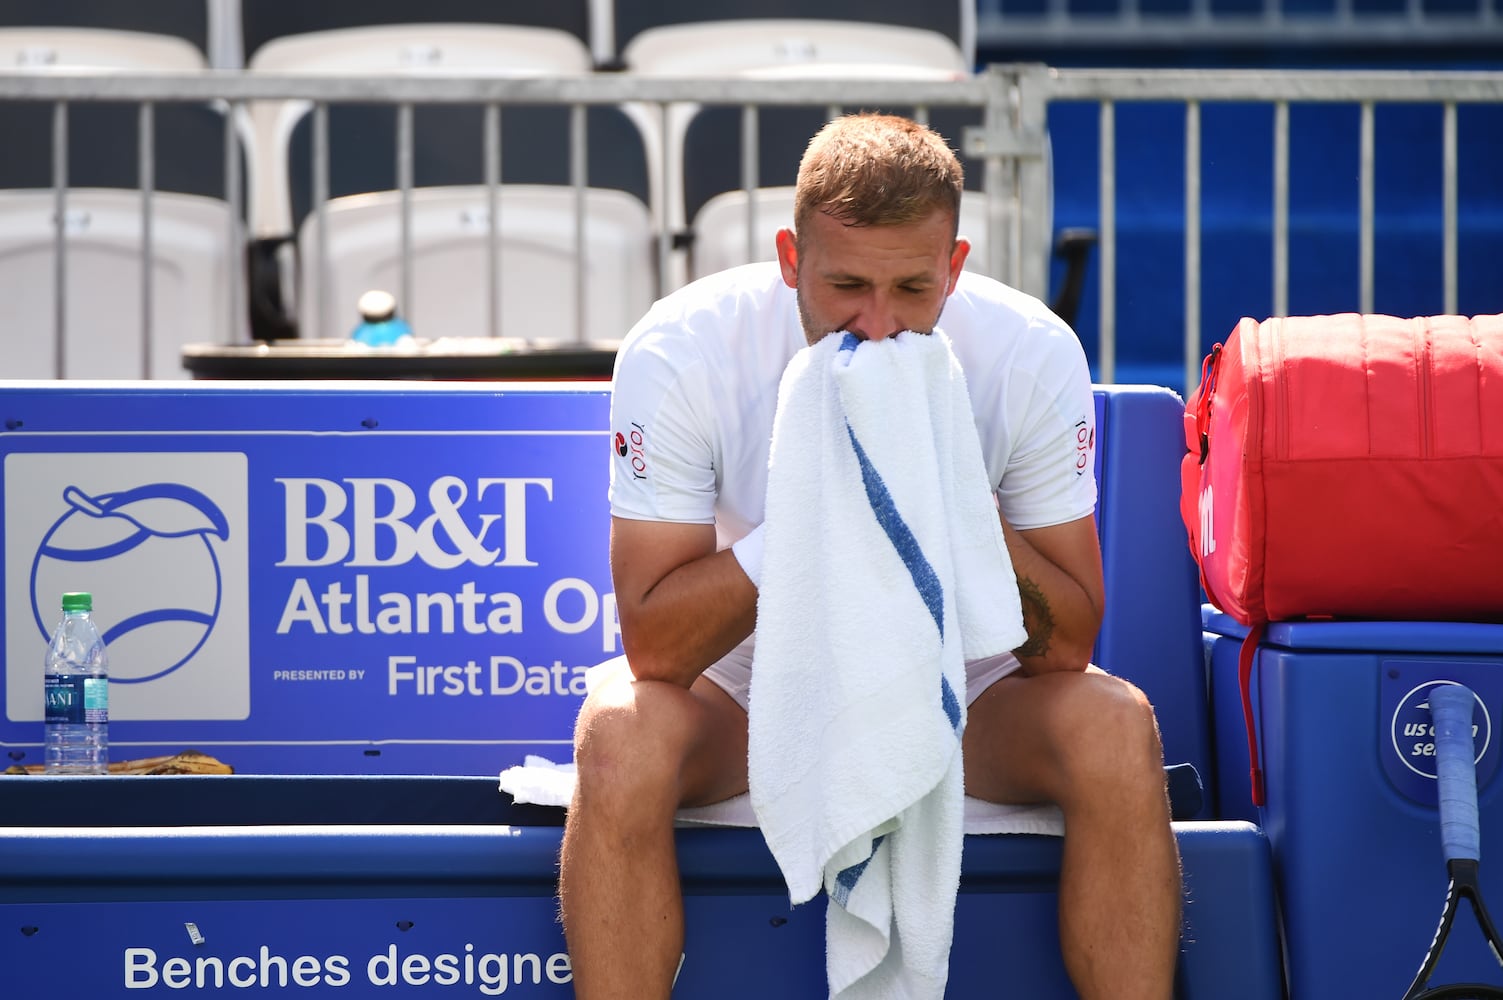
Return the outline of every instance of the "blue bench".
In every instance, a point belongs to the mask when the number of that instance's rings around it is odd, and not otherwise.
[[[0,961],[19,996],[38,992],[62,967],[90,997],[264,982],[306,995],[381,996],[444,989],[568,996],[568,967],[553,901],[560,811],[516,806],[496,791],[494,774],[521,747],[554,753],[567,741],[567,697],[527,714],[511,702],[409,692],[391,667],[381,692],[419,716],[433,698],[451,698],[454,745],[353,738],[362,720],[303,713],[300,723],[338,729],[338,746],[254,747],[252,771],[280,763],[288,773],[166,778],[16,778],[0,781],[0,916]],[[97,429],[170,422],[183,437],[153,447],[209,450],[200,431],[223,432],[249,465],[249,495],[280,503],[293,479],[371,479],[370,461],[422,482],[556,474],[550,504],[529,516],[552,538],[547,518],[605,517],[598,500],[577,500],[604,476],[571,468],[583,460],[604,473],[603,387],[303,390],[203,386],[188,390],[122,389],[83,402],[61,390],[5,401],[45,434],[22,443],[0,438],[13,451],[57,449],[56,426],[77,428],[83,450],[101,447]],[[1213,772],[1197,598],[1176,507],[1179,400],[1163,390],[1112,388],[1098,392],[1102,538],[1110,601],[1096,659],[1144,687],[1158,704],[1169,761],[1193,761],[1208,780]],[[757,831],[695,829],[678,832],[689,932],[679,996],[824,996],[822,902],[791,910],[781,878]],[[1188,895],[1178,995],[1189,1000],[1280,1000],[1283,990],[1269,846],[1256,824],[1202,819],[1176,823]],[[952,966],[952,996],[976,996],[1002,982],[1023,996],[1072,998],[1059,956],[1055,909],[1061,843],[1051,837],[967,837]],[[328,585],[315,570],[290,567],[279,526],[250,516],[251,560],[269,563],[266,595],[253,584],[247,621],[267,629],[318,613],[333,625]],[[538,534],[529,534],[528,563],[506,577],[543,577],[514,584],[525,603],[573,578],[602,593],[603,533],[590,533],[576,550],[553,552]],[[262,661],[292,647],[292,630],[268,638],[253,630],[252,694],[260,700],[263,671],[320,664]],[[468,743],[469,712],[490,712],[490,725],[526,729],[518,743]],[[121,723],[142,748],[167,748],[186,723]],[[554,615],[568,629],[587,618],[582,586]],[[587,634],[540,628],[538,640],[600,643],[598,624]],[[409,721],[393,713],[364,720],[367,737]],[[253,734],[252,714],[199,731]],[[415,589],[457,591],[414,565]],[[372,640],[416,650],[417,631]],[[295,579],[308,582],[314,605],[287,597]],[[334,634],[306,628],[310,650],[326,649]],[[587,655],[582,644],[559,661],[564,675]],[[274,729],[279,700],[268,697],[261,724]],[[522,662],[542,658],[536,651],[509,647]],[[20,727],[6,723],[0,734],[15,745]],[[552,410],[557,427],[543,427],[537,413]],[[376,426],[391,436],[366,442]]]
[[[1215,775],[1203,648],[1199,632],[1201,591],[1179,512],[1180,462],[1183,456],[1183,402],[1171,391],[1150,387],[1114,386],[1098,388],[1098,526],[1102,551],[1107,606],[1094,657],[1097,664],[1136,683],[1148,696],[1158,714],[1166,762],[1194,764],[1206,789],[1206,807],[1197,818],[1214,818],[1210,805],[1215,793]]]

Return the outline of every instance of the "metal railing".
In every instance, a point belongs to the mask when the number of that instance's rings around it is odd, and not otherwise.
[[[64,306],[67,278],[67,109],[78,102],[138,103],[144,150],[150,146],[151,106],[173,102],[211,104],[224,108],[226,123],[242,120],[251,101],[307,101],[313,103],[313,214],[318,219],[320,273],[327,258],[325,212],[329,193],[328,107],[343,103],[386,103],[398,109],[397,173],[401,194],[402,289],[411,291],[412,108],[429,104],[481,105],[489,109],[484,137],[488,189],[500,187],[495,116],[510,105],[563,105],[573,109],[571,180],[577,192],[584,188],[587,147],[582,110],[597,105],[697,103],[702,106],[812,106],[836,110],[854,101],[890,106],[983,108],[986,126],[972,142],[972,152],[985,162],[985,184],[991,198],[988,273],[1021,286],[1042,288],[1043,265],[1007,250],[1018,245],[1017,231],[1043,239],[1040,206],[1047,190],[1042,170],[1042,132],[1034,133],[1030,149],[1009,138],[1024,134],[1017,121],[1014,74],[1000,70],[957,81],[823,79],[819,80],[650,79],[611,74],[571,77],[487,78],[432,75],[373,77],[244,73],[44,72],[0,73],[0,101],[46,102],[54,107],[55,254],[58,279],[55,329],[58,378],[66,375],[62,361],[68,323]],[[231,242],[241,239],[244,199],[240,166],[245,136],[226,124],[224,189],[232,209]],[[240,253],[231,254],[228,330],[241,330],[245,296]],[[142,159],[142,253],[149,256],[152,244],[153,163]],[[575,296],[581,307],[588,293],[582,220],[576,219]],[[657,234],[660,274],[673,247],[666,205],[653,206],[661,223]],[[149,341],[153,318],[150,269],[143,269],[142,343]],[[487,223],[493,264],[497,250],[498,213],[491,212]],[[748,130],[747,163],[755,163],[757,137],[754,120]],[[578,309],[578,337],[583,340],[584,309]],[[491,305],[492,335],[498,309]]]
[[[428,104],[486,105],[486,184],[492,195],[499,184],[494,117],[513,104],[563,105],[574,109],[639,102],[667,106],[677,101],[751,109],[760,106],[972,108],[982,111],[982,124],[955,138],[966,154],[981,161],[988,208],[986,272],[1031,294],[1045,298],[1048,275],[1046,220],[1051,189],[1044,155],[1050,107],[1059,102],[1096,102],[1099,107],[1099,317],[1098,374],[1101,382],[1115,382],[1117,361],[1118,109],[1133,102],[1179,103],[1183,108],[1185,384],[1193,387],[1201,359],[1201,110],[1206,104],[1246,102],[1272,106],[1275,123],[1266,143],[1275,176],[1269,211],[1273,236],[1273,312],[1281,315],[1289,306],[1289,107],[1295,104],[1345,102],[1361,109],[1362,147],[1357,182],[1360,192],[1360,293],[1352,308],[1371,312],[1374,296],[1373,117],[1375,105],[1429,103],[1443,108],[1443,298],[1448,312],[1457,306],[1457,107],[1466,103],[1503,104],[1503,73],[1104,71],[1015,65],[992,67],[970,78],[953,81],[861,79],[650,79],[615,73],[573,77],[493,78],[428,76],[366,77],[234,73],[0,73],[0,100],[52,103],[59,164],[66,164],[66,115],[70,104],[102,100],[139,103],[142,137],[149,139],[152,106],[170,102],[213,103],[228,109],[227,122],[253,101],[313,101],[314,214],[323,213],[328,191],[327,108],[348,102],[392,104],[406,121],[414,106]],[[232,127],[225,128],[225,190],[233,211],[228,241],[240,240],[243,197],[239,155],[244,138]],[[402,249],[411,249],[412,129],[398,129]],[[55,173],[58,298],[63,299],[66,277],[68,175],[61,165]],[[142,141],[142,252],[150,259],[153,163]],[[229,331],[241,329],[245,298],[239,251],[231,255]],[[755,116],[745,114],[743,181],[748,192],[757,185]],[[576,219],[575,294],[581,306],[588,293],[583,229]],[[674,234],[668,231],[667,205],[658,204],[659,274],[666,274]],[[142,336],[149,339],[153,315],[150,268],[143,269]],[[582,189],[586,135],[576,127],[572,184]],[[487,243],[496,262],[498,214],[492,211]],[[67,336],[67,314],[60,304],[55,317],[59,345]],[[491,334],[499,334],[498,305],[490,302]],[[411,260],[403,260],[404,287],[410,280]],[[577,334],[583,339],[584,309],[579,308]]]
[[[1503,104],[1503,73],[1367,72],[1335,71],[1288,72],[1037,70],[1019,74],[1023,93],[1042,92],[1045,101],[1093,101],[1099,103],[1100,257],[1100,371],[1102,382],[1115,381],[1117,301],[1116,296],[1116,114],[1120,105],[1136,102],[1173,102],[1184,106],[1184,387],[1191,388],[1198,382],[1202,353],[1201,308],[1201,112],[1210,103],[1254,103],[1273,106],[1274,120],[1267,148],[1273,164],[1273,190],[1269,210],[1272,228],[1272,315],[1287,315],[1289,290],[1289,110],[1291,105],[1346,103],[1360,108],[1358,247],[1359,296],[1349,307],[1369,314],[1374,308],[1374,191],[1375,185],[1374,112],[1380,104],[1432,104],[1441,107],[1445,122],[1442,141],[1442,283],[1444,312],[1457,311],[1457,106],[1464,104]],[[1022,100],[1025,109],[1039,103]]]

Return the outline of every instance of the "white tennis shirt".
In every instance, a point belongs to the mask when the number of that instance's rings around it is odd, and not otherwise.
[[[786,286],[775,261],[737,267],[697,280],[655,303],[626,337],[616,359],[611,410],[613,453],[610,480],[611,511],[619,518],[717,525],[718,545],[727,546],[762,522],[774,414],[780,377],[792,356],[807,344],[799,319],[794,290]],[[964,372],[989,477],[1008,522],[1022,530],[1077,520],[1093,512],[1098,492],[1094,476],[1095,408],[1086,357],[1073,331],[1038,300],[984,276],[963,272],[936,325],[948,335]]]

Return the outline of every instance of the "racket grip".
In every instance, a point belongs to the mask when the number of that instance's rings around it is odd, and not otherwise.
[[[1472,720],[1475,697],[1471,689],[1459,684],[1441,684],[1431,690],[1428,697],[1434,727],[1442,846],[1446,861],[1463,859],[1479,860],[1480,835],[1475,773],[1475,754],[1472,733]]]

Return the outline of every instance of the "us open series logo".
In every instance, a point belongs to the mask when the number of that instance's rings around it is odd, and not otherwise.
[[[4,464],[5,701],[10,722],[41,721],[43,663],[49,635],[60,615],[61,593],[85,590],[93,595],[94,617],[109,646],[112,720],[238,720],[250,712],[247,462],[242,453],[23,453],[7,454]]]

